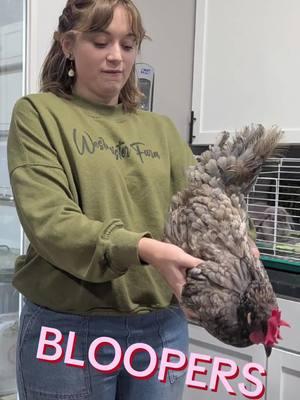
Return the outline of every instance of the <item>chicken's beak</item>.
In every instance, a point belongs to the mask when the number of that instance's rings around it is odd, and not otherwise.
[[[265,346],[265,352],[267,357],[269,357],[270,356],[272,351],[272,347],[270,346],[266,346],[265,344],[264,348]]]

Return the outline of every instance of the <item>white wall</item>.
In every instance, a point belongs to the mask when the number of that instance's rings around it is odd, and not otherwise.
[[[41,66],[51,44],[53,34],[57,27],[58,23],[58,19],[66,3],[66,0],[54,0],[50,1],[42,0],[28,0],[27,15],[27,60],[28,65],[26,81],[26,92],[29,93],[37,92],[39,87],[39,77]]]
[[[195,12],[195,0],[135,0],[135,3],[140,10],[147,33],[152,39],[152,41],[145,40],[141,50],[140,61],[151,64],[155,69],[155,80],[153,110],[154,111],[168,115],[176,125],[183,137],[187,139],[188,135],[191,107],[192,80],[193,62],[194,34]]]
[[[139,60],[153,65],[156,73],[155,80],[153,111],[168,115],[176,125],[182,136],[187,139],[188,135],[191,105],[194,34],[195,0],[135,0],[135,3],[141,12],[146,30],[153,40],[144,42]],[[29,0],[31,12],[29,18],[31,22],[29,27],[30,53],[30,76],[28,76],[28,92],[37,91],[39,70],[51,42],[52,35],[58,23],[58,18],[67,0],[55,0],[49,1]]]

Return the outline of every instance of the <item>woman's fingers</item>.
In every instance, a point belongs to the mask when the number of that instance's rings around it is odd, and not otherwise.
[[[258,258],[260,257],[260,253],[259,249],[255,246],[251,248],[251,251],[254,256],[254,257]]]

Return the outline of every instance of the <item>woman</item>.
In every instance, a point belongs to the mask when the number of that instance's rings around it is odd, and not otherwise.
[[[8,143],[9,172],[19,218],[30,241],[27,254],[18,258],[13,284],[26,298],[21,317],[18,345],[17,376],[20,400],[55,399],[180,399],[184,385],[184,371],[169,371],[166,383],[160,382],[156,375],[146,380],[139,380],[131,376],[122,365],[110,374],[101,373],[88,363],[88,347],[98,337],[111,337],[119,343],[123,351],[131,344],[140,342],[150,345],[160,357],[165,346],[187,353],[187,322],[173,294],[179,298],[187,268],[196,267],[201,261],[177,247],[161,241],[171,196],[185,185],[185,168],[194,162],[192,154],[168,118],[152,113],[137,110],[139,96],[134,69],[135,59],[145,34],[139,13],[131,0],[69,0],[59,20],[59,26],[42,71],[42,93],[26,96],[17,102],[13,112]],[[73,357],[85,361],[85,368],[75,368],[60,362],[55,364],[39,361],[36,356],[42,326],[56,329],[64,335],[61,345],[65,353],[69,331],[75,332],[77,340]],[[145,370],[150,362],[146,352],[135,354],[131,365],[138,370]],[[109,364],[114,357],[112,346],[104,346],[97,354],[98,363]],[[51,355],[55,349],[49,345],[45,352]]]

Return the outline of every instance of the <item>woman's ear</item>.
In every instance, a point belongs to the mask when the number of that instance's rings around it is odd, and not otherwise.
[[[73,53],[73,51],[75,43],[75,33],[73,32],[69,32],[65,34],[64,34],[60,41],[63,52],[66,58],[69,58]]]

